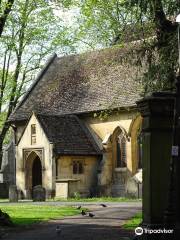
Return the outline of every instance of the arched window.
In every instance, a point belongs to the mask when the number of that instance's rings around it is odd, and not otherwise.
[[[116,143],[116,167],[118,168],[127,167],[127,161],[126,146],[126,140],[125,136],[121,133],[117,138]]]
[[[131,150],[132,168],[132,173],[135,174],[139,168],[142,168],[142,135],[141,131],[142,123],[142,117],[138,114],[132,121],[130,126],[128,134],[131,138]]]
[[[138,157],[137,155],[138,163],[138,169],[141,169],[142,167],[142,134],[141,130],[140,130],[137,137],[137,153]]]

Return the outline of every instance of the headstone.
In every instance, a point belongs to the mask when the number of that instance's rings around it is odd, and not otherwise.
[[[33,201],[45,201],[46,199],[46,192],[45,188],[44,188],[40,185],[38,185],[34,187],[33,190]]]
[[[140,198],[142,197],[141,188],[142,183],[138,181],[137,180],[135,177],[132,177],[127,180],[126,189],[126,197],[131,198]]]
[[[0,183],[1,183],[5,182],[3,180],[3,173],[4,172],[0,171]]]
[[[68,190],[69,186],[68,182],[56,182],[56,197],[61,198],[67,199],[68,198],[69,188]]]
[[[0,181],[0,198],[4,199],[7,198],[8,198],[8,194],[9,188],[7,183],[1,183]]]
[[[10,185],[9,188],[9,201],[12,202],[18,202],[18,193],[17,186],[15,185]]]

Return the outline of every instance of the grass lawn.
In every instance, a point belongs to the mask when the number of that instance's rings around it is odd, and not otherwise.
[[[94,197],[92,198],[67,198],[69,199],[59,198],[48,199],[45,201],[49,202],[48,201],[70,202],[139,202],[143,199],[128,198],[118,197]],[[7,199],[0,199],[0,203],[3,202],[9,202],[9,200]]]
[[[6,206],[0,205],[0,209],[5,212],[9,214],[12,219],[13,222],[17,225],[26,225],[36,223],[42,221],[46,221],[50,219],[60,218],[66,216],[70,216],[75,215],[80,213],[80,210],[76,210],[78,209],[72,207],[50,206],[27,205],[26,205],[19,204],[17,205]]]
[[[127,198],[109,197],[96,197],[92,198],[70,198],[66,199],[60,198],[55,198],[48,201],[61,201],[65,202],[63,201],[72,202],[128,202],[132,201],[133,202],[138,202],[142,200],[140,199]]]
[[[125,229],[129,229],[130,231],[130,229],[134,230],[137,226],[138,228],[138,226],[142,221],[142,213],[139,213],[137,214],[131,219],[126,222],[122,227]]]

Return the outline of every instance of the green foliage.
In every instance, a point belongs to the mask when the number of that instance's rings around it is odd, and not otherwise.
[[[139,226],[139,225],[142,221],[142,213],[139,213],[137,214],[131,219],[126,222],[122,227],[126,229],[133,230],[137,227]]]
[[[142,83],[144,86],[144,92],[148,93],[152,91],[165,89],[166,90],[174,88],[174,81],[178,66],[177,65],[177,59],[178,55],[177,46],[177,26],[175,23],[175,18],[179,12],[179,1],[161,0],[157,1],[151,0],[134,0],[130,1],[126,0],[114,0],[110,1],[106,0],[82,0],[80,1],[68,1],[68,9],[72,3],[72,8],[78,7],[79,13],[76,18],[76,22],[74,30],[74,41],[87,49],[100,48],[116,44],[127,44],[127,43],[135,40],[138,46],[140,43],[136,40],[141,40],[141,51],[137,50],[137,60],[135,64],[146,69]]]
[[[77,208],[69,207],[47,206],[33,205],[23,204],[19,204],[15,205],[11,205],[13,206],[7,205],[2,205],[0,206],[1,210],[9,214],[12,219],[13,222],[18,225],[26,225],[36,223],[42,221],[46,221],[50,219],[55,219],[62,218],[62,217],[75,215],[80,213],[80,210],[75,209]]]
[[[79,200],[81,197],[79,192],[74,192],[74,198],[77,200]]]
[[[61,54],[67,53],[72,51],[72,48],[68,39],[69,31],[65,25],[65,22],[54,14],[54,10],[49,1],[40,0],[36,1],[30,0],[16,0],[9,15],[2,35],[0,39],[0,100],[0,135],[4,140],[8,127],[7,119],[17,104],[20,98],[26,91],[37,73],[52,52],[57,52]],[[5,141],[6,143],[8,138],[7,137]]]
[[[108,120],[107,119],[110,115],[112,112],[112,110],[110,109],[105,109],[107,110],[103,110],[99,112],[94,113],[94,117],[96,118],[96,117],[100,119],[102,121]]]

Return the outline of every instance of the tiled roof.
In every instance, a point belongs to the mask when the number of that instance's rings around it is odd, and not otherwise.
[[[44,70],[41,73],[9,119],[12,121],[27,119],[32,111],[43,114],[59,115],[80,113],[96,111],[107,109],[135,106],[135,102],[140,98],[139,94],[141,90],[139,85],[135,79],[142,75],[137,67],[128,63],[127,56],[131,59],[130,50],[116,47],[87,53],[78,55],[71,55],[59,58],[55,55],[48,63]]]
[[[53,116],[41,115],[37,115],[37,117],[49,141],[54,144],[54,150],[56,155],[100,155],[101,153],[97,145],[88,129],[87,129],[77,116],[72,115],[62,116]]]

